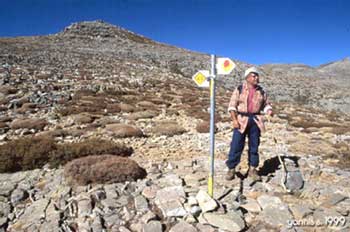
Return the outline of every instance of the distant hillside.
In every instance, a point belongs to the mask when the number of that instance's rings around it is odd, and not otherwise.
[[[87,78],[101,77],[117,79],[121,76],[127,80],[142,76],[148,76],[157,77],[147,70],[158,68],[161,75],[162,69],[189,79],[198,69],[209,69],[209,54],[200,53],[157,42],[117,26],[101,21],[74,23],[55,35],[7,38],[0,38],[0,65],[8,64],[14,67],[19,67],[29,71],[48,73],[65,77],[77,75],[83,75]],[[271,97],[276,101],[289,101],[329,110],[339,110],[345,112],[350,112],[350,99],[348,91],[349,82],[344,83],[343,80],[349,76],[350,64],[349,58],[344,60],[331,63],[315,68],[301,64],[267,64],[260,67],[264,75],[262,81],[269,91]],[[252,65],[233,59],[238,65],[231,77],[219,77],[219,86],[230,90],[240,82],[245,68]]]

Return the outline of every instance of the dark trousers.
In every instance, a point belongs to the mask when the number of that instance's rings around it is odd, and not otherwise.
[[[249,158],[249,165],[255,167],[259,166],[259,158],[258,149],[260,142],[260,130],[255,121],[254,122],[255,115],[249,116],[249,118],[247,127],[244,133],[240,133],[240,132],[236,127],[234,130],[230,147],[230,150],[228,155],[228,159],[226,162],[227,168],[231,169],[235,168],[239,163],[241,158],[241,155],[245,145],[245,139],[248,135],[249,144],[249,148],[248,152]]]

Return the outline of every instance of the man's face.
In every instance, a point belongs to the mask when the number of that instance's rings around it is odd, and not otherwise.
[[[256,73],[251,72],[251,74],[250,72],[246,79],[249,84],[253,85],[257,85],[259,82],[259,75]]]

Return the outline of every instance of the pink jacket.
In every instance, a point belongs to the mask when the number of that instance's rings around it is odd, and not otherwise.
[[[238,88],[235,88],[232,94],[229,104],[228,108],[228,112],[233,111],[245,112],[246,114],[248,111],[248,99],[249,91],[246,81],[242,85],[242,91],[240,95]],[[266,93],[262,93],[262,91],[259,91],[260,86],[258,85],[252,99],[252,107],[253,113],[260,113],[262,110],[265,114],[268,110],[272,109],[272,107],[268,100]],[[244,133],[248,123],[248,117],[238,114],[238,121],[240,125],[239,132]],[[263,134],[265,130],[264,119],[263,115],[257,115],[258,120],[254,119]]]

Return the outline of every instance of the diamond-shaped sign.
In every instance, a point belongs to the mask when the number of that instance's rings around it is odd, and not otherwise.
[[[218,58],[217,60],[217,64],[216,69],[217,67],[217,73],[220,74],[227,75],[231,73],[236,66],[236,64],[229,58]]]
[[[208,79],[209,75],[209,71],[207,70],[201,70],[199,71],[195,74],[194,74],[192,78],[199,87],[209,87],[209,83],[210,84]]]

